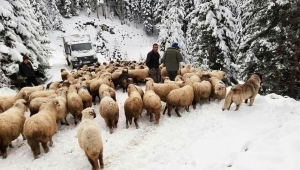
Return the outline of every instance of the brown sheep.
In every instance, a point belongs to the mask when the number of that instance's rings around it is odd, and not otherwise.
[[[6,150],[9,145],[11,145],[11,141],[17,139],[19,135],[23,132],[23,126],[26,118],[25,118],[24,114],[27,109],[26,102],[24,99],[18,99],[13,105],[12,107],[1,114],[0,115],[0,152],[5,160],[6,156],[7,158],[7,150]]]
[[[41,143],[43,148],[46,154],[49,150],[49,148],[47,145],[48,142],[50,142],[49,146],[53,146],[52,136],[53,136],[55,132],[57,127],[56,120],[57,111],[59,107],[59,102],[55,99],[50,99],[40,107],[43,108],[35,115],[32,116],[25,120],[23,133],[27,139],[27,141],[29,145],[30,146],[34,156],[34,159],[37,159],[39,154],[41,153],[39,143]]]
[[[7,96],[0,97],[0,113],[1,113],[7,110],[13,106],[14,102],[15,102],[19,99],[23,99],[27,101],[28,101],[29,93],[26,91],[22,91],[24,92],[20,92],[15,95]]]
[[[213,77],[209,78],[209,80],[212,86],[212,97],[219,100],[225,99],[226,95],[226,91],[227,91],[225,83],[224,83],[219,79],[216,77]]]
[[[70,85],[68,95],[67,93],[67,97],[68,109],[71,114],[74,118],[75,125],[77,125],[78,121],[80,121],[82,116],[81,111],[82,113],[83,107],[83,103],[82,99],[78,94],[78,87],[75,86],[77,85]]]
[[[146,90],[143,99],[144,109],[147,111],[147,115],[150,115],[150,123],[153,119],[153,113],[155,116],[155,123],[158,124],[159,122],[160,116],[160,112],[162,108],[160,97],[153,91],[154,87],[154,85],[152,84],[148,86],[146,86]]]
[[[88,89],[87,84],[84,80],[81,84],[80,82],[80,87],[78,91],[78,95],[81,97],[83,104],[83,109],[90,107],[92,107],[92,97],[89,92]]]
[[[41,105],[50,99],[53,98],[57,97],[57,94],[54,94],[48,97],[38,97],[31,100],[28,107],[29,107],[30,112],[30,116],[32,116],[36,114],[36,112],[37,114],[39,110]]]
[[[102,84],[99,89],[99,91],[100,101],[104,96],[104,92],[106,92],[104,91],[109,92],[111,98],[115,101],[116,101],[116,94],[114,89],[106,84]]]
[[[210,98],[212,91],[212,87],[210,82],[208,81],[203,81],[201,82],[197,82],[193,83],[194,95],[193,105],[193,109],[196,109],[196,104],[202,100],[206,100]]]

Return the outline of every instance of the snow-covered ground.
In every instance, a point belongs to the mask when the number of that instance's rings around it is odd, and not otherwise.
[[[300,170],[300,106],[298,101],[273,94],[265,96],[258,95],[252,107],[243,104],[238,111],[233,111],[235,104],[230,111],[221,111],[223,102],[213,101],[197,106],[196,110],[191,109],[189,113],[181,109],[182,117],[178,118],[173,111],[171,117],[162,114],[159,125],[154,125],[145,114],[138,121],[141,129],[135,129],[133,124],[127,130],[125,126],[124,103],[128,95],[120,90],[117,93],[117,100],[120,110],[120,115],[118,127],[111,135],[99,113],[99,104],[94,106],[97,116],[94,120],[99,126],[103,140],[105,169],[110,170],[156,169],[165,170],[179,170],[183,169],[210,170]],[[8,148],[8,157],[0,160],[0,169],[7,170],[34,169],[61,170],[75,170],[92,169],[84,153],[80,148],[77,141],[77,126],[73,126],[73,117],[67,116],[71,126],[60,126],[53,138],[54,144],[49,153],[42,153],[39,159],[34,160],[31,150],[26,141],[23,141],[21,136],[13,142],[14,148]],[[123,40],[122,50],[127,50],[129,58],[138,60],[141,54],[145,56],[155,41],[151,38],[147,38],[143,31],[131,26],[121,25],[118,20],[111,21],[101,18],[99,22],[114,25],[116,34],[107,34],[103,36],[111,42]],[[54,32],[50,34],[53,57],[49,63],[53,66],[49,72],[52,76],[51,81],[60,80],[60,68],[68,68],[63,55],[60,36],[62,33]],[[73,30],[74,24],[77,20],[90,21],[88,17],[80,16],[65,21],[68,35],[77,32]],[[0,95],[16,94],[15,91],[7,89],[0,89]],[[95,33],[95,29],[88,26],[87,31],[91,35]],[[128,33],[132,38],[122,38],[123,33]],[[102,61],[101,55],[98,60]],[[27,118],[30,113],[26,113]]]

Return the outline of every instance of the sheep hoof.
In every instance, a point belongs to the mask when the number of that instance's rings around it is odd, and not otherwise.
[[[9,148],[14,148],[12,144],[9,144]]]
[[[222,112],[223,111],[226,109],[222,108]]]
[[[113,132],[113,129],[110,129],[110,134],[114,133]]]
[[[3,154],[3,159],[6,159],[7,157],[7,153]]]

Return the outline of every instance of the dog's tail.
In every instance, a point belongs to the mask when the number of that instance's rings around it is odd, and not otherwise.
[[[222,111],[224,111],[224,110],[229,108],[232,102],[232,96],[234,95],[234,91],[232,88],[227,95],[225,99],[224,106],[223,104]]]

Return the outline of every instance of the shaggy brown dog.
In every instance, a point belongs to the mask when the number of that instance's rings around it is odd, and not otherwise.
[[[245,100],[250,99],[249,107],[250,106],[252,106],[255,98],[258,93],[259,89],[261,86],[262,78],[261,74],[257,73],[255,73],[243,84],[241,84],[233,86],[229,93],[227,94],[222,110],[224,111],[225,109],[229,110],[231,105],[234,102],[236,104],[236,108],[235,111],[238,110],[244,99]]]

